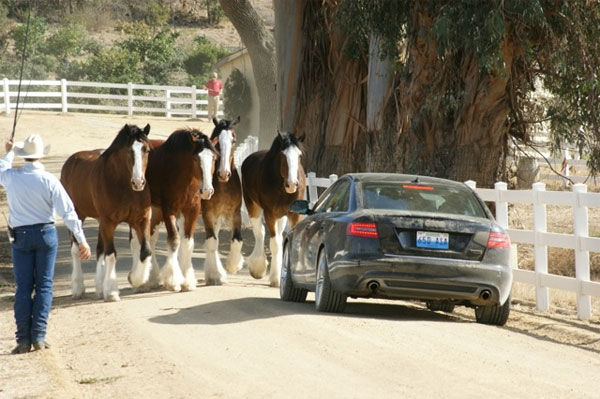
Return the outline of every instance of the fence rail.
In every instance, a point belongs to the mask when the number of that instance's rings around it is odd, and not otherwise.
[[[589,252],[600,252],[600,238],[589,237],[588,208],[600,208],[600,193],[588,193],[586,184],[573,184],[572,192],[546,191],[544,183],[534,183],[531,190],[508,190],[505,182],[496,183],[494,189],[477,188],[475,181],[466,182],[482,199],[496,204],[496,221],[507,230],[513,244],[511,249],[516,252],[516,243],[534,245],[534,271],[519,269],[514,255],[514,281],[534,285],[536,292],[536,307],[542,311],[548,311],[550,301],[549,288],[573,292],[577,294],[577,308],[579,320],[588,320],[592,314],[591,296],[600,297],[600,282],[590,281],[590,261]],[[575,253],[575,277],[567,277],[548,273],[548,247],[554,247],[572,249]],[[547,218],[546,205],[572,206],[573,210],[573,234],[567,234],[547,232]],[[508,222],[508,203],[523,203],[532,204],[534,217],[534,230],[510,229]],[[318,197],[318,188],[327,188],[337,179],[337,175],[331,175],[327,178],[317,178],[314,172],[308,172],[307,177],[309,200],[313,205]]]
[[[129,116],[136,114],[156,114],[171,117],[175,115],[183,116],[194,119],[207,116],[208,90],[198,90],[195,85],[190,87],[184,86],[150,85],[127,83],[107,83],[70,81],[63,80],[26,80],[21,82],[19,109],[50,110],[54,109],[64,113],[75,110],[84,111],[125,113]],[[2,88],[0,94],[5,114],[10,114],[11,110],[16,109],[16,101],[19,94],[18,89],[19,81],[5,78],[1,80]],[[221,110],[218,115],[223,115]]]

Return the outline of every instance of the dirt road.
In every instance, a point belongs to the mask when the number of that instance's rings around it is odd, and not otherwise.
[[[0,264],[0,398],[196,398],[213,397],[240,398],[327,397],[332,398],[463,397],[526,398],[596,398],[600,389],[600,319],[580,323],[573,312],[537,313],[530,304],[516,300],[508,324],[503,328],[475,324],[472,310],[459,310],[451,315],[429,312],[419,303],[364,300],[350,300],[345,314],[337,315],[316,313],[311,294],[304,305],[280,302],[278,289],[268,287],[268,280],[253,280],[245,268],[225,286],[205,287],[203,279],[203,236],[197,231],[194,265],[198,279],[198,290],[184,293],[161,291],[135,295],[125,280],[130,261],[126,227],[120,225],[116,238],[119,256],[117,268],[122,301],[108,304],[94,297],[94,261],[83,264],[87,293],[82,301],[70,298],[70,259],[66,229],[59,223],[61,242],[56,271],[55,299],[47,335],[53,349],[19,356],[8,355],[15,342],[11,284],[5,280],[10,273],[10,263]],[[77,150],[106,147],[124,123],[152,124],[151,135],[165,136],[180,126],[201,126],[208,132],[210,125],[197,122],[147,118],[132,119],[94,115],[61,115],[45,113],[26,113],[20,118],[17,140],[39,131],[52,146],[52,156],[46,160],[47,169],[57,174],[66,156]],[[95,248],[96,224],[86,222],[86,235]],[[12,117],[0,116],[1,131],[10,132]],[[252,239],[246,230],[243,251],[246,256],[251,252]],[[227,250],[227,232],[223,233],[221,249]],[[157,253],[161,264],[165,254],[162,246]],[[2,230],[0,240],[6,241]]]

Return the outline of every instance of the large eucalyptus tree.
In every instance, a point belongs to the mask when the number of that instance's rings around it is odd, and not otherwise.
[[[531,127],[543,120],[550,122],[553,139],[566,138],[579,144],[590,157],[589,165],[594,172],[600,167],[599,87],[600,83],[600,3],[596,0],[339,0],[308,1],[274,0],[278,65],[278,91],[282,128],[307,133],[308,169],[323,173],[374,170],[427,174],[461,180],[473,179],[481,186],[490,186],[501,174],[509,140],[529,140]],[[532,112],[531,93],[543,87],[553,95],[541,117]]]

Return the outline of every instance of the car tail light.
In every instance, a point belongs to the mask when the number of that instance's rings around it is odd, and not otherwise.
[[[487,247],[490,248],[509,248],[511,244],[509,235],[505,233],[490,232],[488,240],[487,243]]]
[[[347,228],[347,235],[369,238],[378,238],[378,233],[377,228],[375,223],[371,223],[351,222]]]
[[[404,184],[402,187],[406,189],[415,190],[429,191],[433,191],[434,189],[434,187],[433,186],[429,186],[413,185]]]

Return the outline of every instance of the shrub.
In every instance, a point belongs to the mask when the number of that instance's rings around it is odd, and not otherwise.
[[[204,36],[198,36],[194,41],[194,46],[182,62],[185,70],[190,76],[190,84],[195,84],[199,87],[203,87],[204,83],[209,80],[209,76],[218,60],[228,54],[227,50],[217,46],[212,43]]]
[[[249,121],[250,111],[252,107],[252,99],[250,91],[250,87],[246,79],[239,69],[235,68],[226,81],[224,87],[224,114],[227,119],[233,119],[240,115],[241,119],[239,126],[236,130],[243,133],[237,139],[241,140],[249,134]]]

